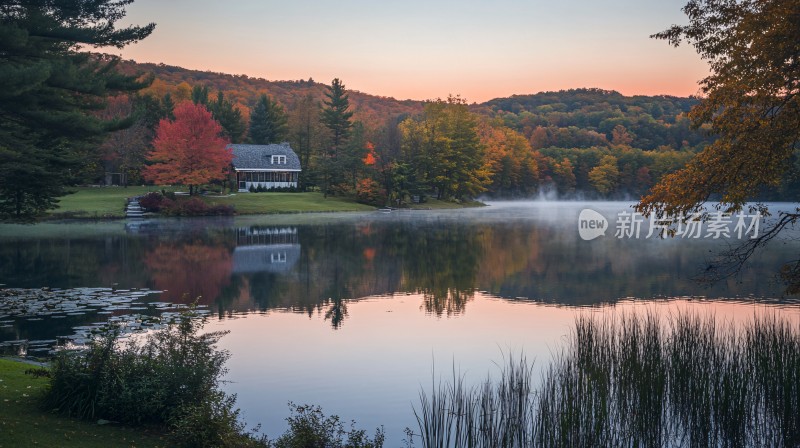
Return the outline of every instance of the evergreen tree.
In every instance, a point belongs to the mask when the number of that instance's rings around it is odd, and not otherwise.
[[[124,7],[133,1],[93,0],[8,0],[0,9],[0,93],[0,219],[30,219],[57,205],[57,197],[64,194],[66,185],[77,180],[76,173],[99,158],[96,149],[105,133],[132,124],[133,120],[120,118],[107,123],[92,113],[104,107],[104,99],[108,94],[135,91],[149,83],[137,81],[136,76],[125,76],[115,70],[117,58],[79,52],[79,48],[87,46],[120,48],[143,39],[153,31],[154,24],[117,29],[113,25],[125,15]]]
[[[316,151],[319,147],[320,135],[320,104],[311,94],[307,94],[295,103],[289,118],[290,139],[293,147],[299,157],[303,173],[300,179],[301,188],[305,189],[311,185],[315,185],[317,178],[317,168]]]
[[[327,195],[331,190],[332,186],[340,184],[343,179],[343,169],[342,162],[344,158],[342,152],[349,139],[352,125],[351,119],[353,114],[349,109],[349,96],[346,92],[344,84],[339,79],[335,78],[325,95],[324,107],[322,111],[321,121],[327,128],[329,132],[329,140],[323,152],[322,157],[321,173],[323,178],[323,192]]]
[[[219,90],[216,101],[211,102],[207,105],[215,120],[219,122],[223,129],[225,134],[232,143],[240,143],[245,132],[245,124],[239,109],[235,107],[233,103],[225,98],[223,92]]]
[[[249,134],[250,141],[254,144],[261,144],[280,143],[285,140],[287,133],[287,126],[288,118],[282,105],[273,100],[265,94],[262,94],[251,112]]]
[[[196,86],[198,85],[192,87],[191,96],[191,101],[196,104],[200,104],[207,107],[209,103],[209,90],[208,86]]]
[[[222,126],[224,134],[228,137],[231,143],[239,143],[245,131],[245,125],[240,111],[235,107],[231,101],[226,100],[222,91],[218,91],[216,101],[209,101],[209,88],[206,86],[193,86],[191,93],[191,101],[204,106],[211,112],[214,119]]]

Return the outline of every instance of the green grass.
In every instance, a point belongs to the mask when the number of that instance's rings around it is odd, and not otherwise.
[[[151,430],[119,426],[114,424],[102,425],[59,416],[39,409],[38,403],[48,382],[48,378],[36,378],[23,372],[35,366],[7,359],[0,359],[0,448],[13,447],[91,447],[152,447],[167,446],[165,439]]]
[[[418,204],[412,203],[408,204],[409,209],[418,209],[422,210],[433,209],[454,209],[478,207],[486,205],[478,201],[470,201],[459,203],[441,200],[433,198],[427,198],[426,202]]]
[[[124,217],[126,198],[144,194],[151,191],[160,191],[162,187],[151,186],[147,187],[139,186],[124,187],[77,187],[73,189],[74,193],[61,197],[57,208],[51,212],[51,216],[56,217],[99,218],[120,218]]]
[[[234,205],[237,214],[258,214],[304,212],[330,212],[363,211],[375,210],[375,207],[357,203],[350,199],[330,196],[326,198],[320,193],[316,192],[294,193],[238,193],[232,196],[216,198],[206,198],[210,204]]]
[[[358,203],[349,198],[328,196],[326,199],[320,192],[286,193],[266,192],[268,193],[238,193],[225,197],[202,197],[209,204],[233,205],[238,215],[283,213],[372,211],[377,207]],[[127,188],[119,187],[78,187],[73,189],[74,193],[59,198],[59,206],[50,213],[51,218],[123,218],[127,197],[141,195],[151,191],[161,191],[162,187],[150,186],[132,186]],[[453,209],[480,206],[484,204],[476,201],[459,203],[438,200],[430,197],[424,204],[409,204],[410,209]],[[176,191],[177,187],[168,187],[167,190]]]

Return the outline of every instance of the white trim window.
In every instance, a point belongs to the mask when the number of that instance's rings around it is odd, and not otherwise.
[[[272,155],[271,158],[271,163],[274,164],[286,164],[286,156],[284,155]]]

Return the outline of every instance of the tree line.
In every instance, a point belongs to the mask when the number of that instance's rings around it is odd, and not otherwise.
[[[566,147],[537,145],[539,127],[529,136],[510,125],[506,116],[484,114],[459,97],[426,101],[419,113],[390,115],[377,124],[357,119],[349,99],[350,93],[338,78],[325,88],[322,102],[310,93],[285,106],[265,93],[258,94],[249,109],[240,109],[221,91],[212,92],[208,86],[193,86],[185,96],[193,103],[204,107],[220,126],[227,142],[262,144],[289,142],[299,156],[303,170],[299,189],[321,191],[325,194],[350,195],[361,201],[378,205],[402,205],[410,201],[434,197],[441,200],[469,200],[484,194],[494,197],[529,197],[544,189],[568,197],[580,194],[601,197],[641,194],[662,176],[682,166],[694,153],[693,147],[677,150],[665,144],[652,151],[633,147],[634,138],[623,124],[617,124],[610,132],[611,138],[597,137],[593,145],[577,145]],[[125,181],[137,183],[147,180],[163,183],[169,179],[143,176],[159,122],[174,119],[176,89],[158,98],[151,91],[113,100],[127,104],[123,112],[135,111],[139,118],[136,125],[110,135],[104,146],[101,171],[125,171]],[[135,138],[120,135],[140,134]]]

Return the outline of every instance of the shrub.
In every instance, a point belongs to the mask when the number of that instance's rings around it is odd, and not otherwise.
[[[235,210],[233,206],[218,204],[210,206],[202,199],[197,197],[189,197],[191,198],[182,199],[175,201],[171,201],[164,199],[161,206],[161,211],[164,215],[171,216],[229,216],[234,214]]]
[[[300,406],[289,403],[293,415],[286,419],[289,424],[289,428],[286,433],[273,442],[267,444],[272,448],[302,448],[313,447],[336,448],[382,448],[384,441],[384,433],[382,428],[378,428],[373,439],[368,438],[364,430],[358,430],[354,428],[352,422],[350,431],[346,431],[338,416],[334,415],[326,417],[319,406]]]
[[[149,192],[140,198],[139,201],[140,206],[147,211],[156,212],[160,211],[163,202],[165,198],[163,195],[157,192]]]
[[[149,335],[141,343],[131,339],[123,343],[118,328],[113,328],[93,342],[87,351],[63,350],[53,359],[50,387],[43,399],[43,407],[71,416],[92,420],[100,418],[128,424],[155,424],[171,430],[174,438],[172,445],[187,446],[246,446],[258,443],[250,434],[243,432],[243,426],[238,420],[238,410],[234,408],[235,396],[229,396],[218,389],[221,376],[225,373],[224,364],[230,354],[216,348],[216,343],[225,332],[197,334],[202,322],[188,312],[181,316],[177,324],[170,325]]]

